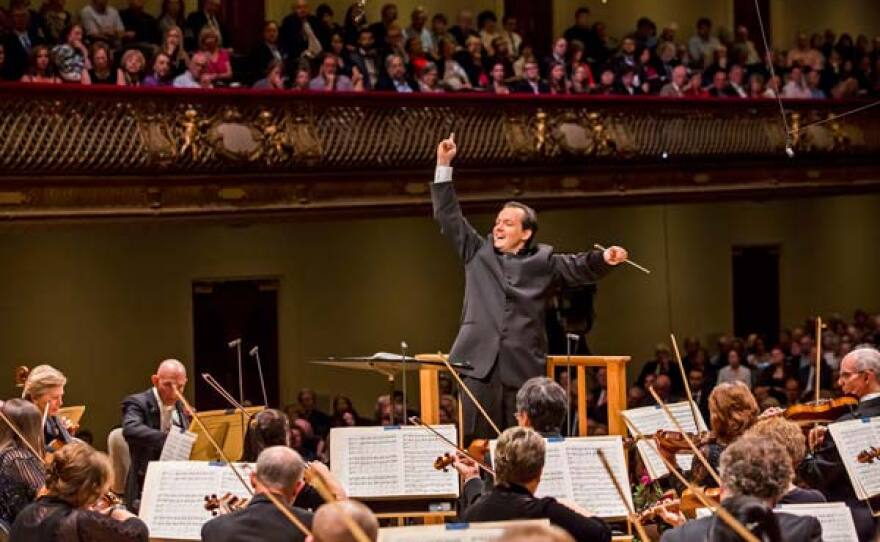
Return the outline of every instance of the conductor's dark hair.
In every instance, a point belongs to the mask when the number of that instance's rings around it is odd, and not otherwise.
[[[781,532],[777,517],[770,506],[763,501],[754,497],[740,495],[725,499],[722,506],[760,541],[765,542],[778,542],[782,540]],[[715,515],[713,519],[708,538],[708,542],[740,542],[744,539]]]
[[[547,377],[535,377],[526,381],[518,391],[516,397],[516,406],[517,412],[527,414],[534,430],[545,435],[549,433],[560,433],[566,413],[566,392],[559,384]]]
[[[537,214],[535,210],[529,206],[516,201],[509,201],[504,204],[503,208],[512,208],[521,209],[524,213],[522,224],[523,230],[532,230],[532,235],[527,244],[530,244],[537,234],[538,226]]]

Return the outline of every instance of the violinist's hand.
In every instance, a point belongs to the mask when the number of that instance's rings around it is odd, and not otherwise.
[[[449,138],[445,139],[439,143],[437,151],[437,166],[449,166],[452,160],[456,156],[457,148],[454,139],[454,134],[450,134]]]
[[[456,453],[452,465],[458,472],[463,482],[466,482],[471,479],[480,477],[480,468],[474,460],[460,453]]]
[[[825,426],[817,426],[810,431],[808,435],[808,445],[811,450],[814,450],[823,444],[826,435],[829,429]]]
[[[769,407],[759,415],[758,420],[782,415],[785,410],[779,407]]]
[[[671,511],[664,507],[661,507],[656,514],[663,521],[673,527],[677,527],[686,523],[687,519],[680,511]]]
[[[613,266],[622,263],[628,259],[628,252],[624,248],[617,246],[612,246],[605,249],[603,253],[604,261],[608,264]]]

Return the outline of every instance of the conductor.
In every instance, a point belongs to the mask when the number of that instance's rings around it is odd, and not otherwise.
[[[435,178],[431,188],[434,217],[464,263],[466,279],[462,316],[459,331],[450,353],[451,361],[467,362],[474,368],[462,376],[464,382],[494,421],[503,423],[502,428],[515,425],[516,392],[527,379],[545,374],[547,343],[545,327],[545,307],[548,297],[560,286],[583,286],[594,282],[629,257],[626,250],[616,246],[574,254],[555,254],[551,246],[533,243],[538,228],[537,215],[531,207],[515,201],[505,203],[497,216],[491,233],[485,237],[480,235],[463,216],[453,187],[451,162],[456,154],[456,146],[452,135],[438,145]],[[487,421],[479,417],[473,404],[465,400],[463,434],[470,438],[488,438],[496,435]]]

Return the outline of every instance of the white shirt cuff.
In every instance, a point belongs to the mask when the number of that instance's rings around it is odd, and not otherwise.
[[[445,166],[437,165],[435,171],[434,183],[452,182],[452,174],[453,168],[450,166]]]

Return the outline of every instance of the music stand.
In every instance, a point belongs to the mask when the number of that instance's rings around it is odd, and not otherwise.
[[[244,435],[249,419],[266,408],[265,406],[245,407],[246,419],[239,410],[231,409],[198,412],[199,417],[216,442],[221,445],[225,454],[232,461],[239,461],[243,455]],[[190,460],[213,461],[222,460],[198,424],[194,421],[190,423],[189,431],[196,433],[197,437],[190,456]]]

